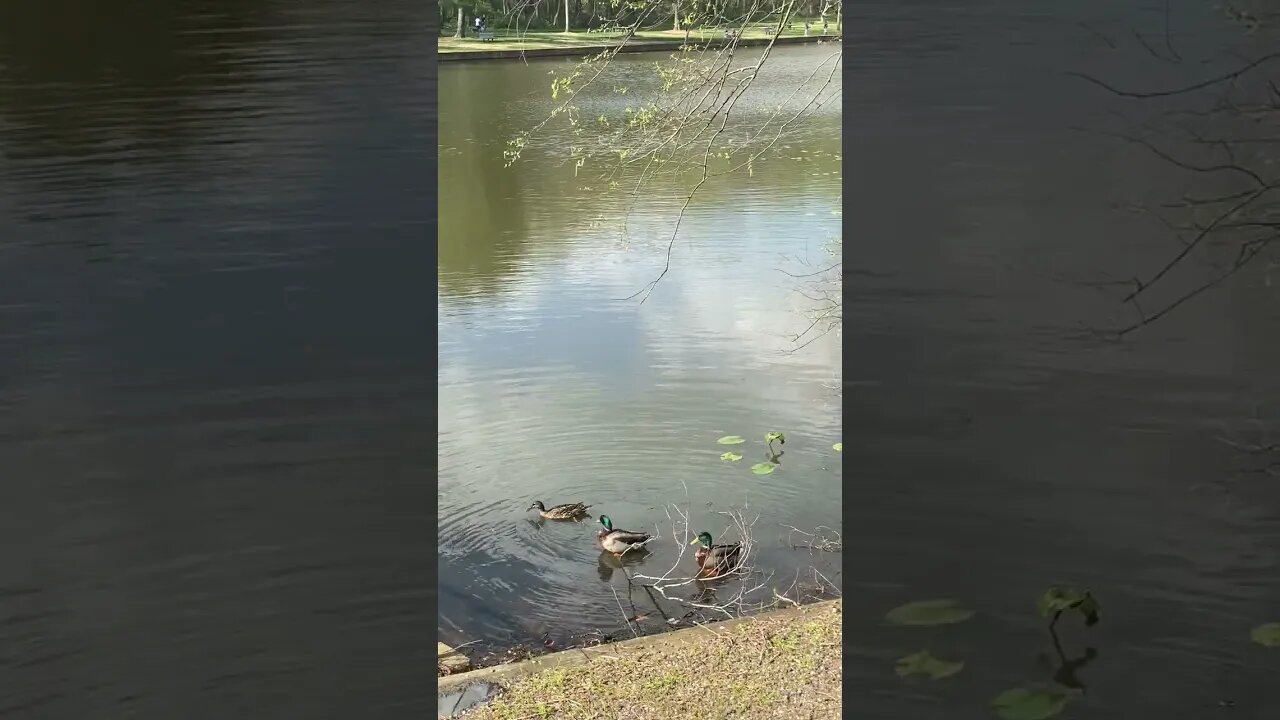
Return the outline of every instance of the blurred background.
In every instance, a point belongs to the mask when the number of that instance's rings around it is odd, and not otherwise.
[[[427,71],[435,12],[423,2],[142,0],[123,4],[54,0],[0,3],[0,717],[30,718],[145,717],[405,717],[424,710],[432,623],[422,606],[435,586],[427,565],[432,546],[434,342],[429,328],[434,200],[431,178],[435,87]]]

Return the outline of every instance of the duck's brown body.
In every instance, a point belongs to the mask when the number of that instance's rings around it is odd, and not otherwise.
[[[590,506],[582,503],[568,503],[554,506],[550,508],[546,508],[541,501],[535,501],[528,509],[537,509],[542,518],[557,520],[576,520],[585,517]]]
[[[601,515],[600,522],[602,527],[597,533],[597,541],[603,549],[620,556],[630,550],[642,547],[652,540],[653,536],[646,533],[636,532],[613,528],[609,517]]]
[[[741,543],[713,545],[709,534],[703,533],[693,542],[701,542],[701,547],[696,551],[694,556],[695,562],[699,568],[699,577],[717,577],[731,572],[739,566],[742,560],[743,547]]]

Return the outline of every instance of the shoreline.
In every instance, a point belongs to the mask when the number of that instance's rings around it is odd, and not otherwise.
[[[498,50],[463,50],[437,51],[439,62],[460,62],[559,57],[584,57],[617,47],[610,43],[595,43],[569,47]],[[829,42],[841,42],[841,35],[794,36],[773,38],[740,38],[737,42],[737,47],[762,47],[770,44],[783,45]],[[628,43],[619,49],[619,53],[656,52],[678,50],[685,45],[683,40],[670,41],[639,41]],[[724,47],[726,43],[721,38],[702,41],[691,41],[691,44],[717,49]]]
[[[627,663],[629,678],[652,686],[655,678],[670,677],[681,658],[694,658],[712,648],[715,653],[723,653],[723,638],[736,637],[743,643],[752,643],[754,633],[762,648],[787,648],[794,652],[816,653],[820,658],[831,651],[832,634],[838,635],[843,601],[838,598],[795,607],[779,609],[717,622],[585,648],[559,651],[525,660],[438,677],[438,716],[447,717],[445,704],[452,705],[453,697],[473,693],[479,698],[496,692],[493,702],[521,702],[521,696],[536,693],[543,684],[571,685],[575,682],[591,683],[593,674],[608,673],[622,661]],[[753,650],[749,657],[740,653],[717,660],[711,672],[735,678],[747,671],[746,662],[756,668],[759,658]],[[671,685],[671,692],[695,689],[699,678],[691,677]],[[834,654],[838,667],[840,654],[838,638]],[[783,637],[793,638],[784,643],[777,640]],[[789,697],[782,704],[797,701]]]

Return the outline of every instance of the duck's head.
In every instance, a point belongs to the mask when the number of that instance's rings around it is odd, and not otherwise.
[[[712,537],[709,532],[702,532],[689,543],[691,545],[699,544],[705,548],[710,548],[712,545]]]
[[[613,529],[612,522],[609,516],[601,514],[598,520],[603,527],[605,531],[612,531]]]
[[[542,501],[534,501],[528,509],[537,509],[541,511],[546,509]]]

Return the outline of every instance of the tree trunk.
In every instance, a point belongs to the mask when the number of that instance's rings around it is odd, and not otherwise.
[[[679,0],[673,0],[672,4],[673,10],[673,30],[677,31],[680,29],[679,16]]]
[[[462,38],[464,30],[464,12],[462,7],[459,7],[457,11],[457,23],[454,38]]]
[[[836,25],[836,30],[837,34],[840,34],[842,30],[842,2],[841,5],[837,6]]]
[[[569,34],[570,30],[570,0],[564,0],[564,11],[565,15],[564,20],[564,32]]]

